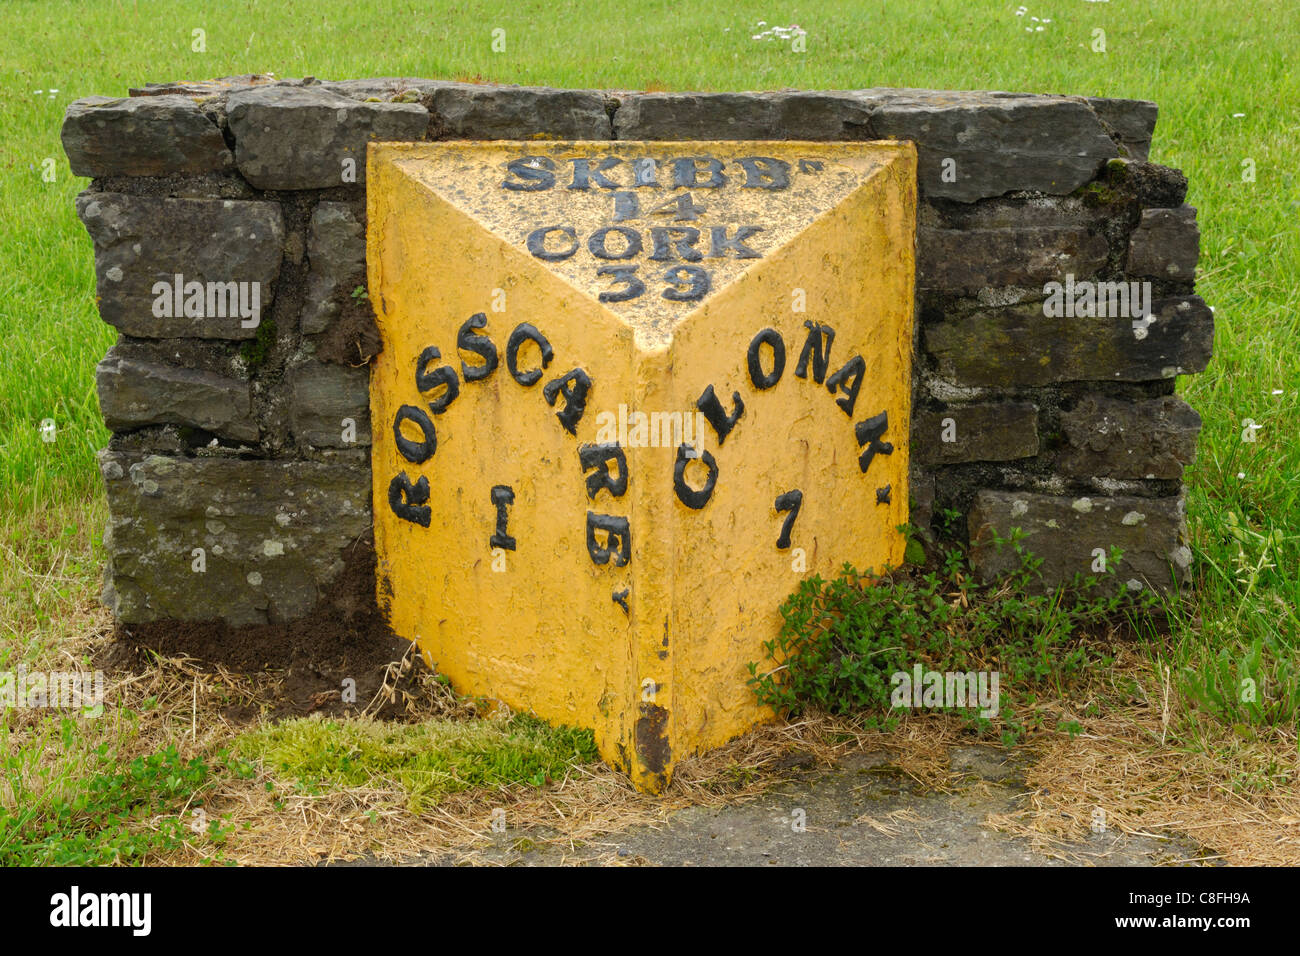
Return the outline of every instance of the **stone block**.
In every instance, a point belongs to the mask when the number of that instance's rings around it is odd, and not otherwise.
[[[346,203],[320,202],[311,216],[307,249],[309,268],[306,293],[301,320],[302,331],[306,334],[317,334],[325,331],[340,313],[347,298],[357,286],[365,283],[365,244],[364,227]]]
[[[885,100],[871,118],[872,131],[879,137],[915,140],[918,148],[920,190],[925,199],[941,198],[969,202],[1014,191],[1032,190],[1057,195],[1068,194],[1093,179],[1106,161],[1119,153],[1089,103],[1080,98],[996,93],[946,93],[901,91]]]
[[[281,264],[284,235],[283,217],[279,205],[273,202],[211,199],[174,199],[86,191],[77,198],[77,211],[94,243],[100,317],[126,334],[146,338],[185,337],[238,340],[254,337],[262,316],[268,314]]]
[[[913,460],[923,465],[947,464],[980,461],[1006,461],[1035,456],[1038,452],[1038,408],[1028,402],[986,402],[951,406],[940,412],[929,411],[913,413],[911,432]]]
[[[621,140],[862,140],[870,138],[869,122],[874,100],[857,92],[818,92],[714,93],[658,93],[636,94],[624,97],[614,117],[615,136]]]
[[[1122,561],[1114,568],[1116,584],[1135,590],[1151,587],[1164,591],[1187,582],[1192,556],[1186,538],[1184,498],[1092,497],[1064,497],[1027,492],[983,490],[977,493],[968,518],[973,568],[986,581],[1019,567],[1018,559],[1010,546],[995,547],[994,537],[1008,540],[1014,527],[1026,533],[1021,546],[1043,561],[1039,569],[1042,583],[1048,587],[1070,583],[1076,574],[1102,576],[1094,569],[1099,548],[1108,563],[1112,546],[1123,550]]]
[[[1108,250],[1106,239],[1095,232],[1080,226],[1040,227],[1014,228],[937,229],[921,227],[918,231],[918,287],[924,290],[947,292],[960,295],[976,295],[983,291],[1007,286],[1040,287],[1051,281],[1061,281],[1067,273],[1083,278],[1094,275],[1106,265]]]
[[[252,414],[251,390],[248,382],[203,371],[183,368],[122,356],[115,347],[97,367],[96,380],[101,409],[106,424],[113,432],[123,432],[150,425],[174,424],[199,428],[220,436],[247,442],[257,442],[260,430]]]
[[[297,87],[269,86],[234,91],[227,99],[228,122],[236,144],[236,160],[241,174],[256,188],[284,190],[317,189],[365,182],[366,143],[423,140],[428,133],[428,111],[418,103],[364,102],[318,86]],[[345,177],[350,168],[356,180]]]
[[[923,329],[924,347],[936,361],[938,377],[954,385],[970,387],[1039,386],[1070,381],[1152,381],[1205,370],[1213,347],[1213,314],[1198,296],[1182,296],[1151,302],[1152,321],[1118,317],[1046,317],[1043,303],[988,310],[927,325]]]
[[[1138,227],[1131,236],[1126,269],[1128,275],[1160,279],[1193,282],[1199,254],[1199,241],[1200,237],[1195,208],[1185,205],[1174,209],[1157,208],[1144,210]]]
[[[104,601],[120,622],[137,623],[155,620],[222,620],[232,625],[284,622],[308,614],[344,566],[344,550],[371,527],[369,468],[354,464],[150,456],[137,458],[107,448],[98,458],[108,493],[110,524],[106,542],[110,562]]]
[[[1104,477],[1120,479],[1181,479],[1184,466],[1194,461],[1197,436],[1201,427],[1201,417],[1185,401],[1173,395],[1139,401],[1128,401],[1097,395],[1089,395],[1080,400],[1074,408],[1061,414],[1061,429],[1067,444],[1056,458],[1055,469],[1068,474],[1083,477]]]
[[[189,97],[173,95],[133,98],[89,97],[75,101],[69,106],[60,135],[73,175],[92,177],[119,176],[161,176],[220,172],[233,168],[234,160],[218,128]]]
[[[1087,100],[1112,135],[1132,159],[1147,160],[1158,113],[1157,103],[1149,101],[1114,98],[1088,97]]]
[[[290,371],[289,415],[291,431],[300,442],[319,448],[367,447],[371,440],[369,420],[369,369],[365,366],[354,368],[348,366],[307,362]],[[347,441],[345,420],[351,420],[352,441]]]
[[[436,125],[444,135],[454,138],[481,139],[552,139],[611,140],[611,127],[604,93],[593,91],[457,83],[439,86],[432,91],[432,111]]]

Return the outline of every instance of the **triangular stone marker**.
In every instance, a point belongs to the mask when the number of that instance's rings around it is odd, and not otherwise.
[[[916,158],[911,144],[751,142],[493,142],[371,145],[368,174],[368,284],[384,344],[371,378],[375,524],[380,600],[396,633],[414,641],[459,691],[489,697],[554,722],[593,728],[601,754],[646,791],[662,790],[679,758],[719,745],[771,716],[748,687],[749,661],[771,671],[763,646],[780,630],[779,604],[809,575],[834,576],[846,561],[864,571],[901,563],[908,512],[907,429],[910,414]]]

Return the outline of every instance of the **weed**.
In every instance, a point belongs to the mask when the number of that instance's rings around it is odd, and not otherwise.
[[[761,702],[788,716],[812,707],[831,713],[865,712],[869,726],[893,727],[898,717],[890,705],[895,673],[909,673],[919,663],[926,672],[998,672],[1002,697],[999,716],[1003,739],[1011,742],[1042,723],[1034,706],[1042,693],[1061,694],[1089,665],[1109,666],[1111,659],[1083,638],[1119,620],[1127,611],[1150,609],[1154,597],[1134,597],[1111,578],[1080,577],[1069,587],[1038,594],[1036,573],[1041,561],[1023,550],[1018,532],[996,546],[1011,546],[1020,557],[1019,569],[987,585],[977,582],[960,550],[947,551],[942,570],[888,569],[877,575],[859,572],[846,563],[840,576],[830,581],[810,577],[781,607],[783,623],[778,636],[762,645],[774,667],[760,671],[758,662],[749,662],[750,684]],[[975,707],[957,708],[981,731],[992,725]],[[1112,552],[1111,567],[1123,556]]]

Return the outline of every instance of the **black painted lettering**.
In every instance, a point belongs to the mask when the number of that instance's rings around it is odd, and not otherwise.
[[[470,352],[483,358],[483,364],[471,366],[462,361],[461,366],[463,376],[466,382],[479,381],[488,378],[497,367],[499,359],[497,350],[489,338],[485,336],[473,334],[473,330],[485,328],[487,321],[486,314],[481,312],[473,315],[463,323],[458,332],[457,345],[459,350]]]
[[[554,171],[555,165],[549,157],[525,157],[507,162],[508,178],[501,184],[505,189],[515,191],[543,191],[553,187],[555,180]],[[511,181],[510,176],[515,177],[515,181]]]
[[[621,188],[619,184],[607,178],[603,173],[620,165],[622,161],[613,157],[607,157],[599,161],[599,165],[595,169],[591,168],[592,160],[583,158],[573,160],[574,171],[573,180],[567,188],[571,190],[588,190],[592,181],[601,188],[613,190]]]
[[[633,258],[640,254],[642,250],[642,240],[639,232],[629,227],[613,225],[604,227],[593,232],[587,241],[588,248],[592,255],[603,260],[621,260]],[[607,238],[610,232],[620,233],[626,244],[624,250],[620,253],[612,253],[607,246]]]
[[[727,177],[722,173],[723,165],[720,160],[708,157],[696,157],[692,158],[681,158],[673,160],[674,186],[682,188],[720,188],[726,185]],[[703,172],[708,177],[702,181],[698,178]]]
[[[405,459],[415,464],[420,464],[426,461],[435,453],[437,444],[435,427],[427,412],[422,409],[409,405],[401,405],[396,414],[393,423],[393,432],[397,449]],[[419,427],[422,433],[421,440],[415,441],[403,435],[402,426],[405,421],[410,421]]]
[[[800,510],[803,496],[801,490],[796,489],[782,494],[775,499],[774,506],[778,513],[787,512],[787,517],[783,522],[776,546],[779,550],[789,549],[791,542],[791,530]]]
[[[784,342],[779,332],[772,328],[768,328],[759,332],[751,341],[747,355],[749,375],[754,385],[761,390],[766,390],[777,384],[783,373],[786,360],[786,352]],[[773,366],[771,373],[764,373],[761,358],[761,347],[765,343],[771,348],[773,355]]]
[[[577,252],[579,245],[575,229],[571,226],[553,225],[538,228],[530,233],[526,241],[526,245],[531,255],[544,261],[561,261],[569,258]],[[568,245],[560,250],[552,251],[547,250],[547,238],[549,233],[557,232],[568,241]]]
[[[892,454],[893,448],[892,443],[879,441],[888,427],[887,411],[883,411],[878,415],[863,421],[855,425],[855,436],[859,446],[866,446],[859,459],[860,469],[864,474],[876,454]]]
[[[512,332],[507,342],[506,353],[507,367],[512,377],[521,385],[528,387],[533,385],[541,379],[544,370],[553,359],[553,350],[549,342],[536,327],[528,323],[521,323]],[[541,356],[541,369],[536,368],[521,373],[518,366],[519,351],[525,341],[532,341],[539,347]]]
[[[675,222],[696,221],[701,214],[707,211],[706,207],[694,203],[691,193],[687,192],[677,195],[651,210],[648,215],[655,216],[673,215]]]
[[[657,164],[655,159],[650,157],[644,157],[633,160],[632,164],[634,175],[634,187],[653,187],[658,185],[656,177],[657,173]]]
[[[393,477],[389,485],[388,498],[391,510],[399,518],[427,528],[431,522],[431,508],[426,504],[430,497],[430,487],[427,477],[423,476],[413,485],[403,470]]]
[[[645,291],[645,283],[635,275],[638,265],[624,265],[622,266],[605,266],[597,269],[596,274],[600,276],[611,276],[615,282],[623,283],[623,288],[615,291],[601,291],[598,296],[598,302],[616,302],[627,301],[642,295]]]
[[[700,230],[690,227],[653,227],[650,231],[652,239],[653,252],[649,259],[657,261],[672,261],[676,259],[692,262],[702,261],[703,255],[693,246],[700,238]]]
[[[787,188],[790,182],[789,174],[790,164],[782,160],[766,157],[748,157],[735,160],[745,173],[745,180],[741,188],[760,188],[770,190],[779,190]]]
[[[586,479],[587,494],[590,499],[594,499],[601,490],[608,490],[613,497],[621,497],[628,489],[629,473],[625,454],[618,443],[580,445],[578,450],[581,468],[585,472],[595,470]],[[611,462],[616,464],[617,474],[611,474],[610,466]]]
[[[866,372],[865,362],[861,355],[854,355],[846,364],[825,381],[826,387],[833,395],[837,389],[843,392],[843,396],[837,399],[836,403],[849,417],[853,416],[855,404]]]
[[[508,507],[514,503],[515,497],[512,487],[502,485],[498,485],[491,488],[490,497],[491,503],[496,507],[496,524],[494,533],[490,536],[490,547],[512,551],[516,550],[516,539],[508,534]]]
[[[669,284],[662,293],[662,297],[671,301],[697,301],[703,298],[712,287],[709,272],[700,266],[682,265],[666,269],[662,277]]]
[[[429,409],[436,414],[442,414],[459,395],[459,379],[454,369],[446,365],[430,370],[428,365],[441,359],[439,348],[430,345],[421,354],[417,360],[415,377],[417,390],[423,395],[440,387],[446,386],[441,395],[428,399]]]
[[[563,396],[564,406],[556,414],[562,425],[570,434],[576,434],[576,426],[585,412],[588,394],[592,384],[591,379],[583,369],[575,368],[561,378],[551,381],[544,386],[543,395],[549,405],[555,406],[557,397]]]
[[[619,222],[640,218],[640,205],[637,195],[630,191],[619,191],[613,193],[614,203],[614,209],[613,222]]]
[[[723,258],[730,250],[738,259],[750,259],[762,257],[760,253],[745,245],[744,241],[759,232],[763,231],[761,227],[749,225],[737,227],[736,235],[732,237],[727,236],[728,226],[710,226],[711,242],[710,258]]]
[[[697,451],[687,444],[683,443],[679,446],[674,466],[674,489],[680,501],[686,506],[694,510],[700,510],[708,503],[717,481],[719,470],[716,460],[712,454],[706,450],[701,451],[698,458],[694,457]],[[688,463],[697,460],[704,464],[709,474],[703,487],[697,490],[688,485],[685,478],[685,473]]]
[[[733,413],[728,416],[710,383],[697,401],[696,406],[716,432],[720,448],[744,412],[745,407],[739,392],[733,392]]]
[[[630,527],[628,517],[598,514],[587,512],[587,532],[586,537],[588,552],[594,564],[605,565],[612,559],[614,565],[618,567],[626,566],[630,560]],[[597,541],[596,531],[603,531],[606,535],[604,545]]]
[[[806,321],[805,326],[809,331],[794,373],[796,377],[807,379],[807,369],[809,358],[813,360],[813,378],[819,384],[824,383],[829,365],[830,349],[836,332],[829,326]]]

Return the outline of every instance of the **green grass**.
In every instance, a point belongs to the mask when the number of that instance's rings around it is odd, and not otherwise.
[[[592,731],[552,727],[525,714],[502,720],[430,720],[415,724],[392,724],[356,719],[323,720],[316,718],[297,719],[243,733],[235,743],[242,756],[260,761],[269,771],[304,792],[314,793],[333,788],[395,788],[408,795],[408,808],[416,813],[442,796],[475,788],[492,788],[522,782],[541,787],[548,779],[563,779],[572,765],[598,760]]]
[[[1173,633],[1151,644],[1152,665],[1168,672],[1187,721],[1170,729],[1169,746],[1223,750],[1222,732],[1260,724],[1295,739],[1300,628],[1300,444],[1294,436],[1300,409],[1300,228],[1300,194],[1295,159],[1300,150],[1300,77],[1294,53],[1300,10],[1293,0],[1190,0],[1162,3],[1027,0],[1026,16],[1016,16],[1017,3],[972,1],[705,4],[464,0],[452,6],[351,0],[234,0],[218,5],[152,0],[5,0],[0,7],[0,526],[0,580],[26,583],[0,597],[0,642],[9,658],[55,657],[60,636],[86,618],[57,619],[75,605],[59,595],[69,587],[87,600],[95,572],[85,529],[60,555],[50,536],[103,510],[94,452],[108,440],[97,409],[92,370],[115,338],[95,312],[91,244],[73,211],[73,197],[87,182],[71,177],[58,139],[61,119],[70,100],[91,94],[120,95],[139,83],[256,72],[327,78],[404,75],[597,88],[714,90],[891,86],[1013,90],[1145,98],[1161,105],[1151,159],[1186,171],[1203,234],[1198,292],[1216,309],[1216,355],[1207,373],[1180,381],[1180,391],[1205,419],[1196,463],[1187,473],[1195,588],[1175,617]],[[758,20],[807,29],[807,52],[750,39]],[[1255,678],[1266,706],[1246,708],[1240,688],[1244,677]],[[1254,444],[1241,441],[1245,417],[1263,425]],[[1091,52],[1094,29],[1106,31],[1107,53]],[[495,28],[506,30],[506,53],[490,51]],[[206,53],[190,50],[194,29],[206,30]],[[1052,20],[1042,32],[1025,32],[1029,15]],[[55,441],[41,440],[41,421],[55,420]],[[1255,162],[1255,182],[1242,182],[1245,159]],[[45,159],[53,159],[55,181],[41,179]],[[130,750],[126,738],[113,735],[119,757]]]

